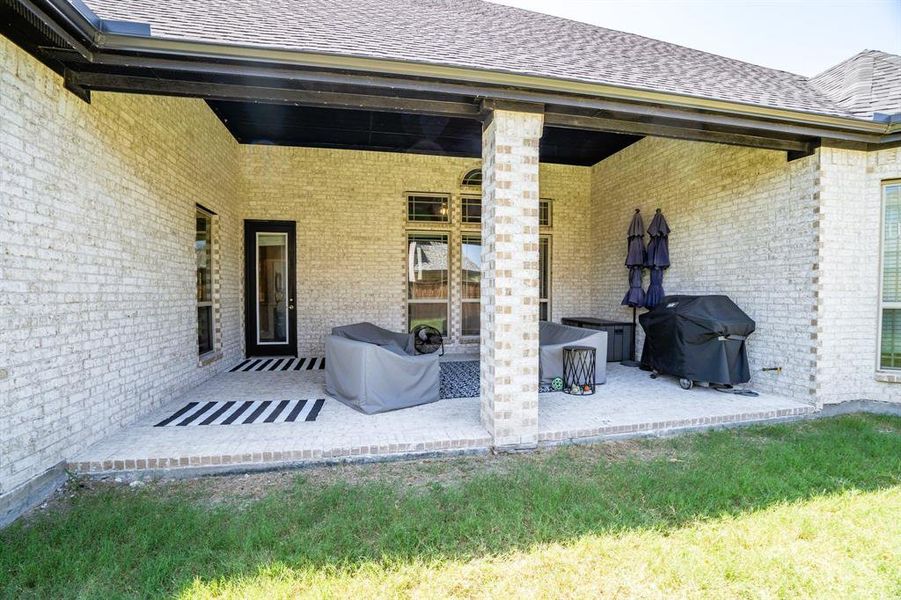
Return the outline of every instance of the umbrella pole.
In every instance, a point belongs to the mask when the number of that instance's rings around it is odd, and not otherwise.
[[[640,363],[635,360],[636,331],[637,325],[637,307],[633,306],[633,317],[632,321],[633,327],[631,333],[631,337],[630,360],[621,361],[621,365],[631,367],[639,367]]]

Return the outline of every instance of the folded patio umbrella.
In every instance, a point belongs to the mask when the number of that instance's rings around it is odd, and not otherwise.
[[[647,256],[644,244],[644,225],[639,209],[635,209],[635,213],[631,221],[627,234],[627,254],[625,266],[629,267],[644,266]]]
[[[670,260],[668,246],[668,236],[671,230],[659,207],[648,229],[650,237],[645,265],[650,269],[650,283],[644,299],[644,306],[649,309],[653,308],[659,304],[665,294],[662,284],[663,278],[663,271],[670,266]]]
[[[659,268],[664,269],[670,266],[670,261],[668,245],[668,236],[671,230],[659,207],[648,229],[650,240],[647,247],[645,266],[649,268]]]
[[[637,308],[643,306],[645,302],[645,293],[642,287],[642,266],[632,266],[629,272],[629,288],[621,304],[625,306],[629,306],[633,308]]]
[[[629,361],[622,361],[622,365],[638,366],[634,359],[634,348],[635,344],[634,335],[637,317],[637,308],[644,305],[645,294],[642,288],[642,273],[647,257],[644,241],[644,225],[640,210],[636,208],[627,232],[627,255],[625,264],[629,269],[629,288],[622,301],[621,305],[633,307],[633,325],[632,354]]]
[[[665,293],[662,285],[663,275],[663,269],[657,268],[650,269],[650,282],[644,298],[643,306],[650,309],[656,307],[664,297]]]

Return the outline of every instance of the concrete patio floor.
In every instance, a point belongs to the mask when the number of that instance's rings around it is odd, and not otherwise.
[[[484,452],[490,448],[490,437],[479,421],[479,398],[446,399],[433,404],[377,415],[363,415],[328,397],[323,390],[324,370],[224,372],[72,458],[70,468],[79,473],[148,472],[173,469],[209,471],[264,468],[290,464],[345,460],[378,459],[435,453]],[[650,379],[646,372],[612,363],[608,365],[608,381],[594,396],[576,397],[560,393],[541,394],[539,404],[539,445],[634,435],[663,435],[682,429],[739,424],[797,417],[813,412],[815,407],[779,395],[742,396],[701,388],[684,391],[673,378]],[[326,398],[316,421],[219,425],[153,426],[191,402],[263,400],[279,401],[299,399]]]

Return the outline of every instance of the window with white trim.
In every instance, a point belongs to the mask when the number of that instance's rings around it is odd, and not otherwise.
[[[211,352],[215,349],[215,320],[213,289],[213,214],[197,205],[196,210],[195,251],[196,267],[196,298],[197,312],[198,354],[202,356]]]
[[[901,370],[901,181],[885,183],[883,187],[883,216],[881,294],[880,299],[880,339],[879,368],[886,370]]]
[[[481,269],[481,237],[477,235],[463,235],[461,241],[461,335],[465,337],[475,337],[480,335],[480,291]]]
[[[408,285],[408,332],[419,325],[428,325],[434,327],[444,335],[448,334],[449,284],[449,252],[448,235],[444,233],[408,233],[408,271],[407,275]]]
[[[550,320],[551,310],[551,272],[550,268],[551,262],[551,241],[549,236],[540,236],[539,242],[539,320],[544,321]]]

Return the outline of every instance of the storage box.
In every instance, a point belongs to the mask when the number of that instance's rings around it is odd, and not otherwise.
[[[619,362],[625,360],[630,360],[633,352],[634,334],[634,325],[630,322],[622,322],[586,317],[562,318],[561,324],[571,326],[607,331],[607,362]]]

